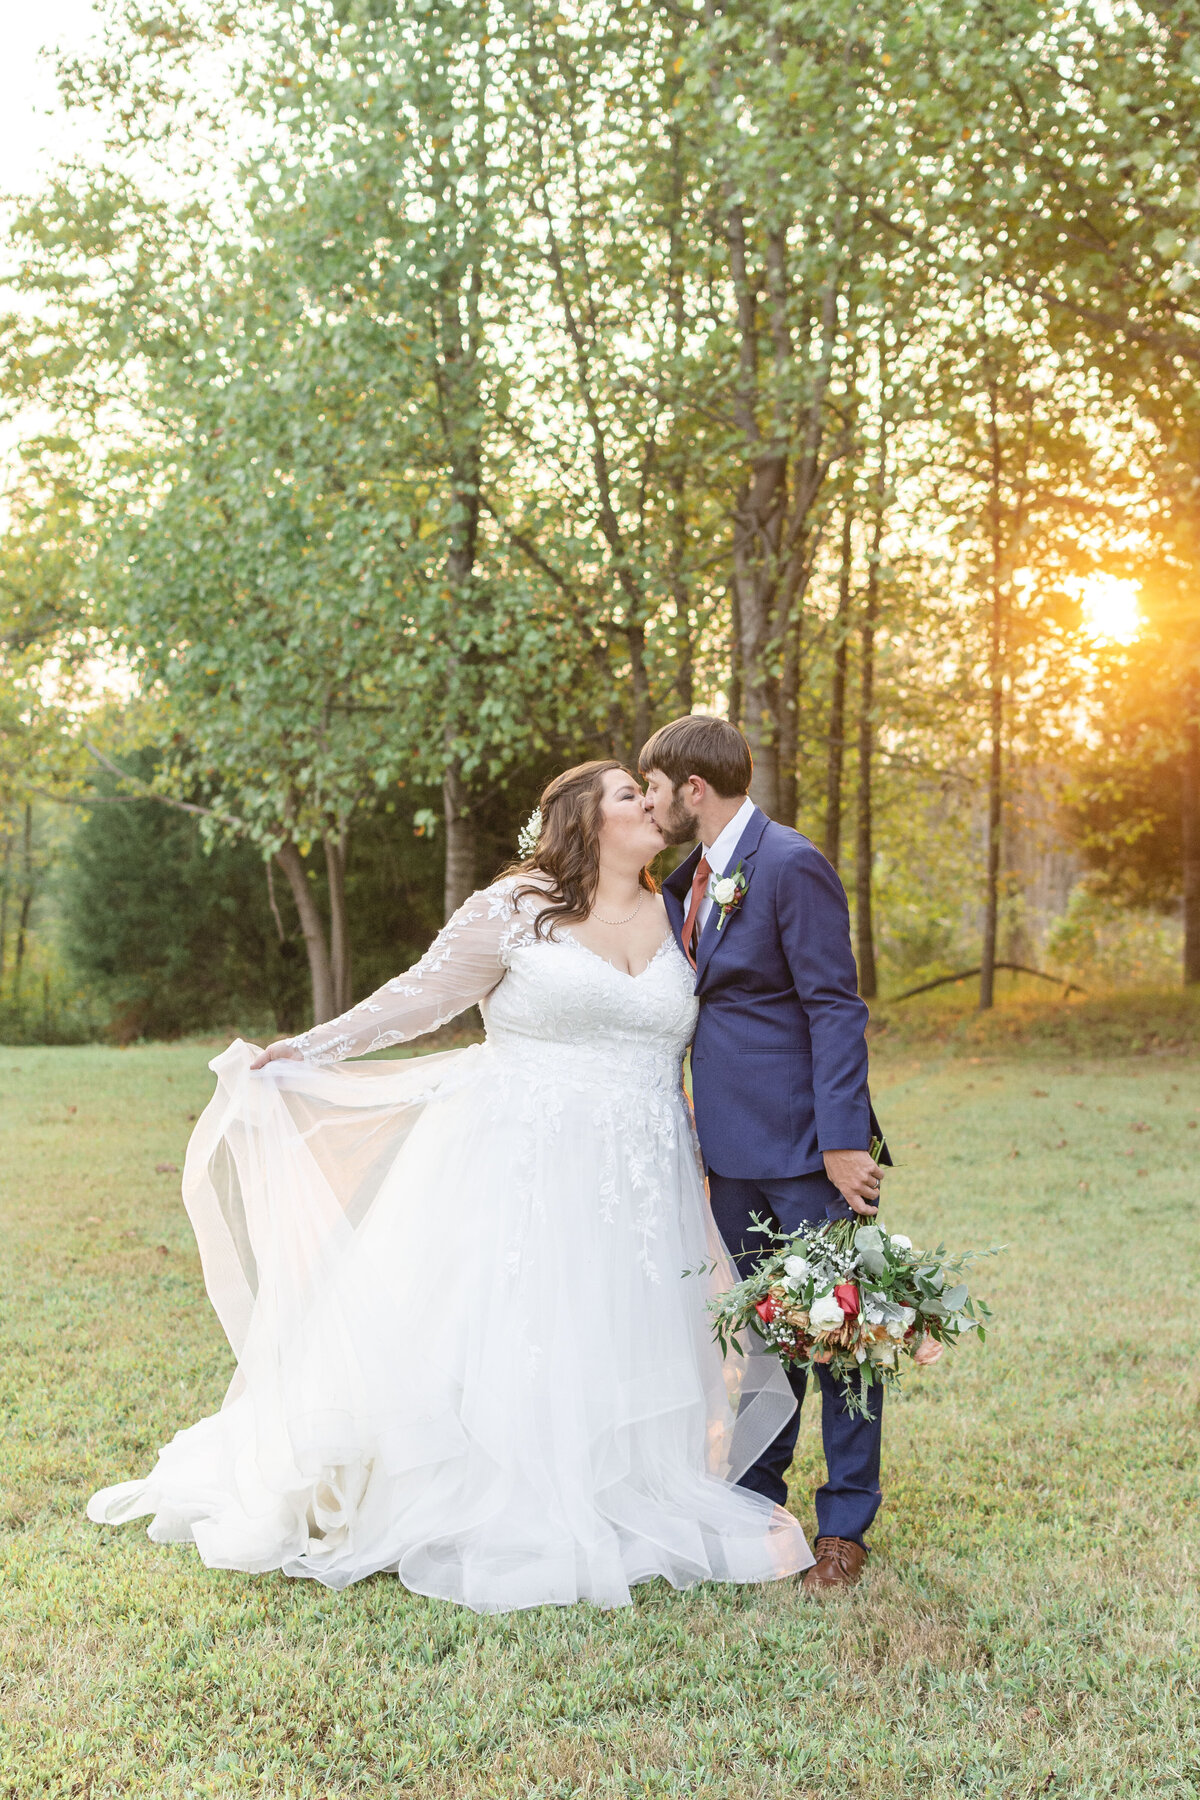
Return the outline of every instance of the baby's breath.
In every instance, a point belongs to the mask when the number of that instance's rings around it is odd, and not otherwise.
[[[517,840],[518,852],[522,859],[527,859],[533,855],[539,842],[543,824],[542,812],[540,807],[534,810],[519,831]]]

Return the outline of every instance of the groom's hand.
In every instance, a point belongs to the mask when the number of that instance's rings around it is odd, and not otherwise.
[[[822,1154],[826,1173],[854,1212],[863,1216],[874,1216],[879,1205],[881,1169],[867,1150],[828,1150]]]

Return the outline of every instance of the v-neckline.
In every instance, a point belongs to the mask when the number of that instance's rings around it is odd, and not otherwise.
[[[657,962],[667,948],[674,940],[674,935],[670,927],[650,958],[636,974],[623,969],[582,942],[567,927],[563,927],[563,940],[625,979],[635,982],[641,979]]]

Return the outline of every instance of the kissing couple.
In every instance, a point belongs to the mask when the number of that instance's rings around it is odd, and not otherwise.
[[[208,1566],[313,1578],[337,1588],[386,1570],[412,1590],[488,1612],[588,1600],[604,1608],[628,1605],[637,1582],[764,1581],[798,1575],[814,1594],[858,1581],[879,1499],[880,1420],[854,1416],[827,1370],[818,1369],[827,1478],[816,1494],[816,1555],[785,1501],[805,1382],[757,1345],[723,1360],[712,1338],[706,1302],[754,1267],[756,1215],[788,1229],[878,1209],[880,1176],[867,1083],[866,1008],[857,994],[845,896],[835,871],[804,836],[769,819],[748,797],[752,760],[743,734],[722,719],[689,715],[661,728],[643,748],[640,781],[616,761],[586,762],[551,781],[523,837],[524,856],[455,912],[420,962],[340,1017],[261,1052],[239,1039],[211,1063],[218,1086],[189,1143],[183,1185],[210,1296],[238,1360],[222,1409],[175,1435],[148,1476],[94,1494],[88,1516],[110,1525],[150,1513],[153,1541],[192,1541]],[[477,1002],[487,1029],[484,1043],[425,1057],[346,1062],[429,1033]],[[648,869],[665,845],[696,845],[658,892]],[[690,1045],[695,1125],[682,1081]]]

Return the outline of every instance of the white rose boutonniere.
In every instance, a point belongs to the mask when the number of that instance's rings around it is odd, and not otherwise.
[[[743,866],[740,862],[733,874],[714,879],[709,885],[709,895],[719,912],[717,928],[719,934],[727,920],[740,906],[747,890],[748,880],[743,870]]]

